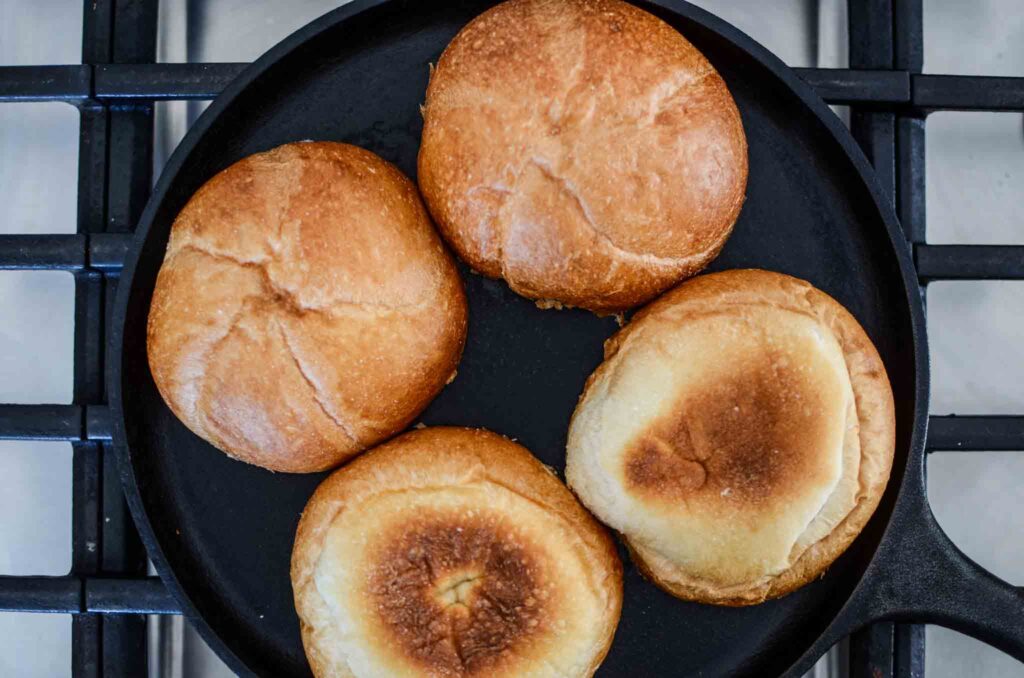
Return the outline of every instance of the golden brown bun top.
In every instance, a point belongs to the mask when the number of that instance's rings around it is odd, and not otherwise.
[[[785,593],[820,573],[853,539],[873,512],[887,481],[894,448],[894,415],[891,390],[879,355],[854,318],[834,300],[801,280],[768,271],[742,270],[702,276],[685,283],[646,308],[606,345],[606,359],[589,381],[570,428],[567,475],[571,486],[601,519],[624,534],[644,570],[674,594],[708,602],[749,603]]]
[[[152,376],[168,405],[189,428],[231,456],[279,471],[311,471],[330,467],[406,426],[453,374],[465,336],[466,304],[457,270],[435,232],[412,183],[395,168],[368,151],[345,143],[293,143],[245,158],[213,177],[190,199],[173,224],[166,256],[158,277],[149,317],[148,352]]]
[[[488,275],[504,277],[516,292],[535,298],[549,298],[600,311],[616,310],[643,302],[677,280],[702,268],[721,248],[739,212],[744,196],[747,171],[746,142],[739,113],[722,79],[705,57],[674,29],[652,15],[618,0],[509,0],[478,16],[457,35],[443,54],[431,78],[424,109],[425,125],[419,160],[419,182],[425,198],[445,237],[474,268]]]
[[[490,432],[455,428],[429,428],[408,433],[381,446],[336,472],[319,487],[304,511],[293,552],[292,580],[307,655],[317,676],[590,676],[607,652],[621,608],[621,567],[610,537],[578,503],[565,486],[522,447]]]

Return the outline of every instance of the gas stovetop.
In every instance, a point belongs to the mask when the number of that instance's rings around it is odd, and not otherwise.
[[[125,506],[113,457],[103,378],[106,317],[132,231],[164,160],[205,106],[243,66],[292,31],[341,3],[327,0],[163,0],[19,0],[5,0],[0,12],[0,227],[0,403],[0,478],[0,611],[0,667],[0,676],[230,676],[180,616],[159,579],[148,575],[146,556]],[[932,366],[929,483],[931,504],[943,528],[975,560],[1012,583],[1024,585],[1024,455],[999,452],[1024,450],[1024,395],[1024,286],[1010,281],[1024,279],[1024,227],[1019,208],[1024,179],[1024,124],[1024,38],[1024,9],[1014,0],[967,3],[951,0],[834,0],[705,0],[697,2],[761,41],[814,86],[851,128],[893,200],[915,257],[928,308]],[[1021,665],[990,647],[937,627],[882,622],[865,629],[832,650],[814,669],[817,676],[1020,676]]]

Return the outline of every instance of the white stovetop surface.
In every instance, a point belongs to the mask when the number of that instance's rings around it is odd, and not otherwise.
[[[1020,114],[943,113],[930,116],[927,123],[928,229],[930,243],[1024,243],[1019,197],[1024,187],[1024,125]],[[929,290],[929,326],[933,377],[931,413],[1024,413],[1024,283],[958,283],[933,284]],[[78,135],[76,110],[64,104],[0,104],[0,233],[70,233],[75,232]],[[933,508],[944,529],[970,556],[1013,584],[1024,585],[1024,453],[940,453],[929,459],[929,488]],[[70,403],[72,378],[73,287],[70,275],[58,272],[0,272],[0,402]],[[70,566],[71,453],[69,444],[0,442],[0,574],[64,574]],[[161,0],[160,61],[249,61],[298,27],[341,3],[335,0]],[[925,68],[926,72],[1024,76],[1024,15],[1017,0],[989,0],[967,4],[956,0],[925,0]],[[845,2],[841,0],[699,0],[699,4],[737,25],[793,66],[846,66]],[[0,64],[53,64],[80,62],[82,0],[0,0]],[[49,678],[70,675],[70,617],[0,613],[0,675]],[[1024,667],[997,651],[945,629],[929,627],[927,637],[928,678],[1022,676]],[[232,675],[179,620],[161,625],[162,638],[171,638],[174,652],[164,654],[161,674],[203,678]],[[156,171],[203,105],[179,103],[158,104]]]

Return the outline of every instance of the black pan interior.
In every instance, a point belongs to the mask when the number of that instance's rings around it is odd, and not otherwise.
[[[213,644],[235,669],[277,676],[307,676],[288,576],[291,542],[301,509],[323,475],[277,475],[229,459],[190,433],[165,407],[152,382],[145,357],[145,326],[151,294],[173,218],[193,192],[214,173],[246,155],[300,139],[340,140],[370,148],[414,177],[421,124],[419,112],[429,68],[458,29],[490,3],[472,1],[453,4],[393,1],[357,13],[349,7],[321,22],[318,34],[290,38],[276,60],[242,90],[228,94],[186,139],[156,191],[139,228],[144,234],[135,268],[124,272],[130,290],[117,312],[123,322],[113,386],[124,413],[125,475],[130,499],[158,565]],[[889,228],[871,189],[849,155],[854,143],[848,136],[836,138],[822,121],[824,107],[810,108],[806,90],[793,91],[774,70],[780,66],[745,37],[683,4],[651,8],[677,27],[708,56],[727,81],[741,111],[750,147],[750,179],[747,200],[733,236],[712,268],[760,267],[804,277],[845,304],[864,326],[884,357],[895,390],[899,423],[898,455],[906,455],[915,404],[911,314]],[[485,427],[518,439],[547,464],[563,469],[566,427],[585,379],[601,359],[602,341],[617,329],[615,320],[575,310],[543,312],[499,283],[463,270],[470,303],[469,339],[457,378],[421,417],[422,422]],[[776,675],[812,658],[803,656],[847,599],[873,553],[886,518],[884,510],[824,578],[783,599],[742,610],[678,602],[641,579],[627,558],[623,616],[613,647],[599,675]]]

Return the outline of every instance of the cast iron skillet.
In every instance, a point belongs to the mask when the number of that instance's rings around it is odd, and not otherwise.
[[[627,557],[622,621],[600,675],[798,675],[838,639],[874,619],[902,618],[941,623],[975,635],[1023,658],[1021,595],[962,556],[937,527],[925,498],[923,445],[927,418],[928,370],[923,311],[908,247],[867,163],[846,130],[819,98],[776,58],[741,32],[687,3],[660,0],[645,6],[675,26],[714,62],[738,103],[749,143],[750,175],[747,200],[731,240],[711,268],[759,267],[804,277],[851,309],[873,339],[885,362],[894,389],[898,420],[896,460],[887,494],[866,531],[821,579],[780,600],[736,610],[674,600],[641,578]],[[122,273],[109,348],[109,389],[126,493],[150,556],[185,613],[229,665],[241,673],[281,676],[308,676],[289,581],[289,559],[295,527],[304,504],[324,475],[278,475],[231,460],[192,434],[171,414],[156,391],[146,360],[146,319],[173,217],[197,188],[219,170],[249,154],[301,139],[340,140],[367,147],[414,177],[428,67],[458,30],[490,3],[478,0],[449,3],[367,0],[345,5],[290,36],[245,71],[207,110],[173,154],[140,221],[134,251]],[[542,311],[500,283],[463,270],[470,306],[469,338],[457,377],[420,418],[425,423],[484,427],[519,439],[544,462],[562,470],[567,425],[586,377],[601,360],[602,341],[616,330],[615,320],[579,311]]]

